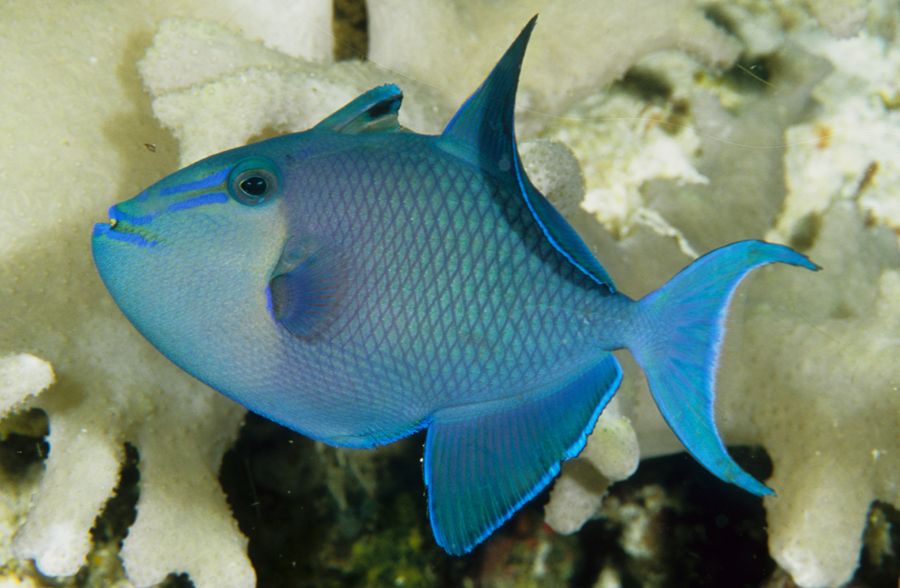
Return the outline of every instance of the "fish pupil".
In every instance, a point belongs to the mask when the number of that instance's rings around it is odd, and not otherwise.
[[[241,204],[249,206],[260,205],[277,194],[279,182],[274,164],[261,158],[255,157],[244,161],[235,166],[229,176],[228,185],[228,190],[233,198]]]
[[[250,196],[257,197],[263,196],[266,192],[268,188],[268,183],[265,178],[258,176],[251,176],[240,182],[240,189],[246,194]]]

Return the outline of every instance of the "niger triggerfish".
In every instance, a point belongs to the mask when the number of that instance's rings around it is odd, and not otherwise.
[[[786,247],[759,241],[736,242],[700,257],[663,286],[637,302],[623,294],[577,234],[529,180],[521,165],[514,134],[514,105],[519,74],[534,18],[439,136],[417,134],[398,125],[402,93],[395,84],[369,90],[309,130],[222,152],[180,170],[109,210],[110,222],[93,227],[93,256],[102,279],[121,310],[151,343],[185,371],[251,410],[310,437],[335,446],[366,448],[388,443],[425,428],[424,473],[435,540],[452,555],[470,551],[557,475],[562,461],[577,455],[622,378],[613,350],[627,347],[641,366],[660,411],[688,451],[713,474],[760,496],[772,492],[731,460],[716,430],[713,413],[715,371],[730,296],[749,270],[774,261],[816,269],[806,257]]]

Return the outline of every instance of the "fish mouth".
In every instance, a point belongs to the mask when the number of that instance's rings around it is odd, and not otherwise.
[[[159,239],[145,226],[152,220],[151,216],[138,217],[126,214],[114,206],[109,209],[109,222],[95,224],[93,228],[93,239],[105,237],[110,239],[129,243],[144,247],[152,247],[158,244]]]

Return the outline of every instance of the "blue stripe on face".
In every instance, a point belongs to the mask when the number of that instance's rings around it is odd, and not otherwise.
[[[223,204],[228,202],[229,197],[223,190],[198,194],[169,204],[164,208],[152,211],[146,214],[130,214],[121,209],[130,207],[128,202],[111,207],[108,212],[111,223],[95,225],[93,232],[94,238],[104,237],[144,247],[151,247],[157,245],[158,241],[146,238],[140,234],[145,231],[137,228],[149,225],[157,218],[170,212],[174,213],[212,204]],[[214,186],[221,188],[221,184],[231,170],[226,168],[200,180],[161,189],[157,194],[169,196],[182,193],[207,189]],[[152,189],[142,193],[130,202],[140,202],[148,200],[152,194]],[[137,205],[138,210],[144,205]]]
[[[182,201],[176,202],[167,206],[165,210],[143,215],[131,215],[121,210],[118,206],[114,206],[109,209],[108,215],[111,220],[119,221],[123,221],[131,225],[139,226],[148,224],[161,214],[169,212],[175,212],[193,208],[210,204],[220,204],[228,201],[228,196],[223,192],[213,192],[204,194]]]
[[[207,193],[187,200],[177,202],[170,205],[166,208],[166,212],[173,212],[193,208],[210,204],[218,204],[228,202],[228,196],[222,192]]]
[[[209,176],[195,181],[177,185],[165,187],[159,191],[159,196],[166,196],[178,193],[211,188],[215,187],[223,182],[227,177],[230,172],[230,168],[225,168]]]
[[[156,213],[144,215],[135,216],[121,211],[117,206],[109,207],[108,215],[111,220],[118,221],[123,221],[133,225],[145,225],[150,223],[157,215]]]

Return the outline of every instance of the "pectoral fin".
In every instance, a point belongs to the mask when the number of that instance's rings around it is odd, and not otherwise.
[[[292,242],[286,249],[268,285],[272,317],[298,338],[313,338],[332,322],[337,313],[342,296],[343,268],[340,257],[326,247],[313,242]]]

